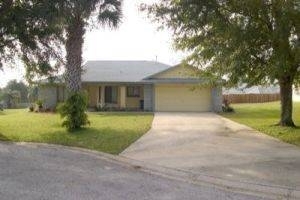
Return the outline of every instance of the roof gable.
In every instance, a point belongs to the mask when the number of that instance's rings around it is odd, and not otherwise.
[[[172,67],[157,73],[152,75],[146,79],[197,79],[197,72],[199,72],[200,71],[196,68],[191,66],[181,65],[177,65],[173,67]]]

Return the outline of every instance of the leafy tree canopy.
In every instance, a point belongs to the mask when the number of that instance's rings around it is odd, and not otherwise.
[[[4,91],[18,91],[20,95],[20,102],[27,102],[28,100],[28,87],[25,83],[21,81],[19,82],[16,80],[13,80],[9,81],[4,89]]]
[[[1,0],[0,5],[0,68],[5,64],[10,64],[14,66],[16,60],[21,58],[26,65],[28,80],[34,77],[35,74],[40,74],[45,75],[56,70],[58,67],[58,61],[60,57],[59,44],[62,38],[61,37],[62,30],[59,23],[58,12],[55,1],[45,0],[28,0],[24,1],[6,0]],[[53,65],[50,64],[52,60]]]
[[[64,1],[58,1],[57,5],[59,10],[64,14],[62,18],[66,27],[71,24],[75,21],[82,20],[86,25],[96,25],[100,23],[102,25],[108,25],[114,27],[118,25],[120,21],[122,13],[121,10],[122,0],[66,0]]]
[[[4,108],[3,107],[4,105],[8,108],[17,108],[19,102],[20,104],[21,100],[21,92],[18,90],[13,90],[13,88],[9,87],[5,87],[5,88],[0,90],[0,110]],[[4,104],[3,106],[3,102]]]
[[[0,69],[5,65],[15,66],[15,60],[22,60],[26,67],[26,77],[29,82],[35,77],[41,75],[51,75],[57,73],[61,66],[66,64],[63,58],[63,46],[67,37],[66,33],[71,24],[80,19],[84,26],[89,25],[95,26],[99,23],[114,27],[119,23],[121,16],[121,0],[67,0],[63,1],[57,0],[28,0],[24,1],[2,0],[0,4]]]
[[[174,42],[177,49],[184,50],[191,53],[187,60],[195,65],[204,67],[206,71],[226,79],[228,85],[243,83],[247,83],[250,85],[272,83],[279,83],[281,90],[281,109],[282,111],[280,124],[283,125],[293,126],[292,115],[292,85],[296,83],[299,79],[300,55],[300,0],[247,0],[243,1],[239,0],[161,0],[160,2],[144,7],[152,18],[158,22],[162,23],[162,27],[167,27],[173,30]]]

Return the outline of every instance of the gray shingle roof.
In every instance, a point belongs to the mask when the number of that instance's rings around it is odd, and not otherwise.
[[[151,75],[167,69],[172,67],[171,66],[161,63],[153,61],[88,61],[84,66],[84,71],[82,77],[82,82],[138,82]]]

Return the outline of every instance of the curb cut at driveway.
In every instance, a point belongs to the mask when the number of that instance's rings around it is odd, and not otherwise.
[[[165,167],[160,166],[151,164],[141,161],[139,161],[123,157],[124,156],[118,156],[96,151],[75,147],[69,147],[60,145],[37,143],[31,143],[22,142],[18,143],[11,143],[12,144],[30,147],[34,148],[43,147],[57,149],[61,149],[69,151],[78,152],[99,158],[119,165],[137,170],[151,174],[172,179],[190,183],[201,186],[209,186],[218,188],[224,190],[239,193],[253,195],[261,197],[279,199],[300,199],[300,190],[297,188],[290,188],[282,186],[268,185],[253,183],[238,181],[228,180],[223,178],[211,176],[207,174],[196,173],[189,171]],[[8,144],[11,142],[6,142],[4,143]]]

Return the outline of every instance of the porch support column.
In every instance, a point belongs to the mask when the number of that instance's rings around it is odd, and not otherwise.
[[[122,108],[126,108],[126,86],[120,86],[120,107]]]
[[[105,85],[101,85],[101,89],[100,102],[98,102],[104,105],[105,103]]]
[[[154,98],[155,100],[154,94],[155,96],[154,90],[154,86],[152,85],[146,85],[148,84],[144,85],[144,111],[153,111],[155,106],[154,105]]]
[[[95,95],[96,93],[95,98],[96,98],[95,100],[97,107],[99,103],[99,99],[101,95],[99,91],[99,86],[95,86]]]

